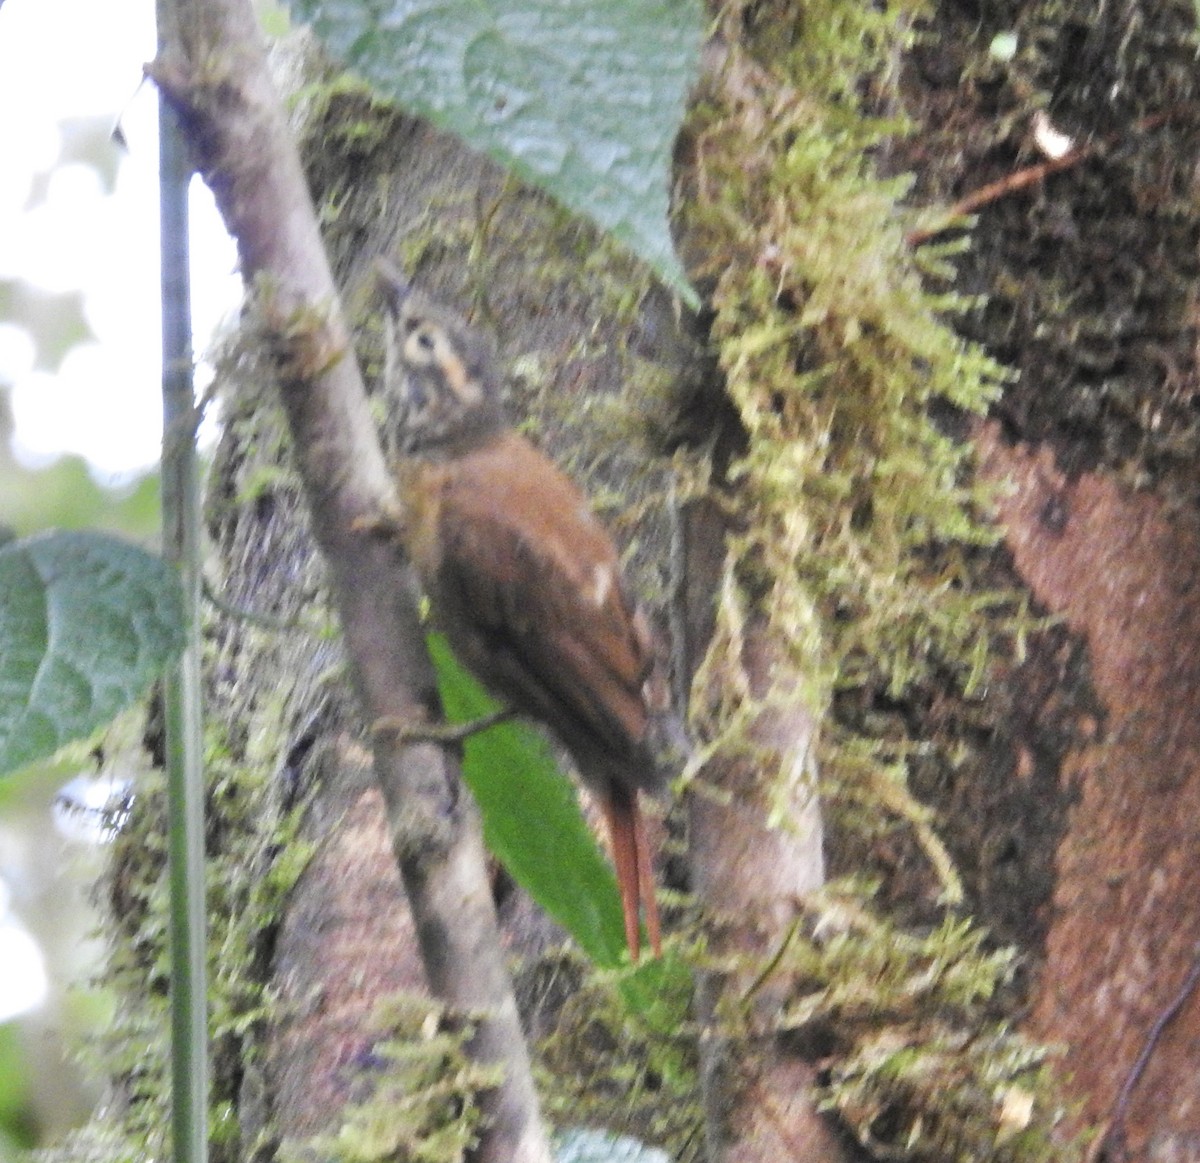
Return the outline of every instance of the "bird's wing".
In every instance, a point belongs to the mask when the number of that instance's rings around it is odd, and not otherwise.
[[[636,752],[645,736],[648,717],[643,688],[652,664],[652,641],[647,625],[625,590],[613,541],[589,510],[581,493],[550,461],[515,433],[460,459],[443,479],[439,505],[440,549],[434,599],[453,607],[449,630],[457,618],[470,633],[459,634],[487,647],[463,661],[519,707],[547,720],[569,746],[592,743],[618,759]]]

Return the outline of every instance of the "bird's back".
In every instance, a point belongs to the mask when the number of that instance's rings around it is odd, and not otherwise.
[[[483,682],[521,710],[547,722],[574,755],[585,777],[618,773],[623,783],[633,770],[636,787],[657,783],[649,732],[656,702],[665,702],[665,692],[659,693],[654,640],[645,618],[627,593],[615,546],[578,489],[551,461],[513,430],[505,430],[472,450],[456,454],[451,465],[431,459],[410,470],[423,475],[416,493],[427,498],[410,534],[409,552],[423,580],[435,614],[462,660]]]

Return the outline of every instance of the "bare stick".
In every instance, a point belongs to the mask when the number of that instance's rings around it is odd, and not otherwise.
[[[180,116],[185,134],[237,246],[243,274],[252,291],[277,363],[280,386],[316,537],[326,561],[365,718],[429,719],[437,706],[436,689],[418,611],[390,546],[355,526],[359,519],[396,505],[294,141],[270,79],[260,33],[248,0],[176,0],[177,36],[146,69]],[[480,1062],[502,1066],[503,1082],[482,1098],[485,1116],[480,1141],[470,1157],[478,1163],[547,1163],[552,1156],[540,1121],[528,1058],[497,929],[476,810],[448,750],[425,743],[407,743],[384,734],[375,737],[375,766],[388,811],[392,843],[413,912],[429,984],[439,999],[471,1015],[474,1031],[468,1050]]]
[[[458,744],[473,736],[512,718],[516,713],[510,708],[504,707],[478,718],[460,723],[419,723],[388,716],[375,721],[370,728],[374,734],[391,735],[395,741],[408,743],[425,742],[437,743],[444,746]]]

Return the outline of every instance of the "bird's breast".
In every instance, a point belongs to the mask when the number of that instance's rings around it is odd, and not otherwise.
[[[411,563],[425,582],[435,576],[442,560],[440,528],[445,469],[436,463],[419,460],[410,460],[403,464],[399,472],[400,493],[405,503],[404,548]]]

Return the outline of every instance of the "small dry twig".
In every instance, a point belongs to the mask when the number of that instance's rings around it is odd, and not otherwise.
[[[955,203],[947,210],[941,223],[911,231],[905,237],[910,246],[920,245],[955,226],[962,218],[1001,198],[1036,185],[1052,174],[1066,170],[1093,156],[1102,149],[1120,143],[1124,134],[1111,134],[1101,139],[1081,145],[1059,156],[1019,170],[973,191]],[[1173,109],[1142,118],[1133,125],[1133,133],[1143,133],[1159,127],[1171,119],[1178,111]]]
[[[1116,1163],[1125,1157],[1125,1124],[1133,1093],[1145,1070],[1165,1029],[1180,1011],[1200,982],[1200,956],[1193,963],[1180,989],[1156,1019],[1149,1032],[1142,1050],[1123,1083],[1103,1134],[1097,1138],[1093,1151],[1089,1152],[1088,1163]]]

